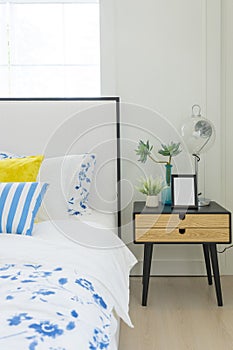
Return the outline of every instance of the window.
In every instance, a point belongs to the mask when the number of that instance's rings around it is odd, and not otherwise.
[[[100,71],[99,4],[97,0],[57,1],[51,0],[46,1],[20,0],[8,1],[0,0],[0,97],[50,97],[95,96],[100,95]]]

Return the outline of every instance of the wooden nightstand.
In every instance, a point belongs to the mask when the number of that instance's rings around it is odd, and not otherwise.
[[[202,244],[203,248],[209,286],[212,282],[211,263],[214,277],[218,306],[222,306],[223,304],[216,246],[217,243],[231,243],[231,213],[219,205],[215,202],[211,202],[209,206],[203,207],[196,209],[174,209],[169,206],[160,206],[157,208],[149,208],[145,206],[145,202],[135,202],[133,211],[134,231],[134,244],[144,244],[143,279],[142,305],[147,306],[147,299],[149,283],[151,262],[153,249],[153,244],[178,244]]]

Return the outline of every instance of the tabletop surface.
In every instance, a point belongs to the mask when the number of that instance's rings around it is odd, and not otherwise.
[[[174,214],[178,213],[197,214],[230,214],[230,212],[226,209],[214,201],[210,201],[210,205],[203,207],[198,207],[198,209],[180,208],[172,208],[172,207],[168,205],[164,205],[160,202],[158,207],[146,207],[145,205],[145,201],[136,201],[135,203],[134,201],[133,212],[135,214]]]

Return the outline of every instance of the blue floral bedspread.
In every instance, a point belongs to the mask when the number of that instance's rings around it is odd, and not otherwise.
[[[87,277],[58,265],[50,267],[41,265],[23,264],[0,264],[0,350],[7,350],[38,350],[42,349],[51,350],[61,350],[110,349],[110,342],[116,322],[112,314],[111,300],[105,290],[101,290],[101,284],[94,279]]]

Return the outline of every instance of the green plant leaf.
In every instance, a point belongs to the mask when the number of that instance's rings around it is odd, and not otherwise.
[[[158,195],[162,190],[165,187],[163,179],[160,177],[153,178],[152,176],[144,178],[143,178],[139,180],[140,184],[140,186],[136,187],[137,190],[142,193],[146,195]]]
[[[138,154],[139,158],[139,161],[143,163],[145,163],[147,159],[148,156],[150,155],[153,148],[153,146],[150,146],[149,141],[148,139],[146,143],[141,140],[140,139],[138,146],[138,147],[135,151],[137,156]]]
[[[170,157],[178,155],[182,150],[180,148],[180,142],[176,143],[175,143],[172,141],[169,145],[161,144],[162,148],[162,149],[159,150],[158,153],[164,156],[168,156]]]

